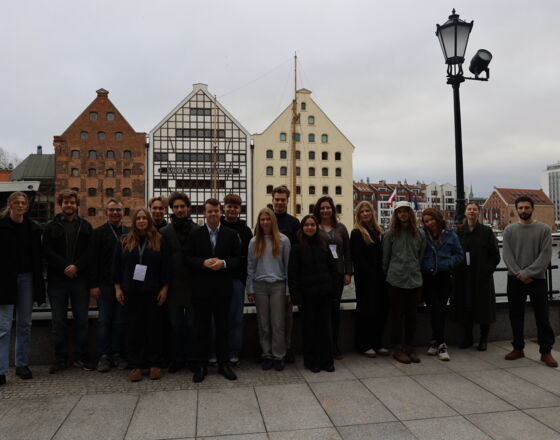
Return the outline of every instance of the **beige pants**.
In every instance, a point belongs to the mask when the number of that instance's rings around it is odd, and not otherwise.
[[[286,338],[285,333],[286,311],[286,282],[280,282],[270,283],[264,282],[254,282],[255,301],[257,310],[257,317],[260,343],[262,351],[262,357],[272,359],[283,359],[286,353]]]

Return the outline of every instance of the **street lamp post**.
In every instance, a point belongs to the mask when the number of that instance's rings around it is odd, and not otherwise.
[[[493,57],[489,51],[482,49],[477,52],[471,61],[469,70],[476,76],[472,77],[464,77],[462,67],[469,36],[473,26],[473,22],[468,23],[460,19],[454,8],[452,13],[443,25],[437,25],[436,34],[440,43],[447,67],[447,83],[452,86],[453,91],[455,138],[456,170],[456,183],[455,220],[456,224],[461,224],[464,218],[465,202],[463,167],[462,138],[459,86],[465,79],[487,81],[489,77],[488,65]],[[486,77],[479,77],[482,72],[486,73]]]

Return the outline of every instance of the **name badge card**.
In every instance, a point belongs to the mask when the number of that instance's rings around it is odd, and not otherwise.
[[[330,244],[329,247],[332,255],[334,259],[338,259],[338,257],[336,249],[336,244]]]
[[[466,261],[466,265],[469,266],[471,265],[470,258],[470,252],[466,252],[465,255]]]
[[[140,264],[136,264],[133,276],[133,280],[137,281],[144,282],[147,270],[147,266],[145,265]]]

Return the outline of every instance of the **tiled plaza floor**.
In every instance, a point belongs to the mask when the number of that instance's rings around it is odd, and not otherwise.
[[[434,440],[515,439],[560,440],[560,371],[547,367],[538,361],[538,347],[530,342],[526,348],[527,358],[506,362],[503,357],[511,347],[507,342],[491,343],[487,352],[450,348],[451,362],[445,362],[423,355],[421,364],[401,365],[389,358],[370,359],[352,354],[336,364],[336,372],[312,374],[299,363],[281,372],[259,370],[259,366],[248,361],[237,369],[239,380],[231,383],[212,372],[202,384],[193,384],[186,372],[167,374],[159,381],[127,382],[126,372],[97,373],[71,369],[56,375],[48,375],[48,367],[33,367],[35,379],[23,382],[10,373],[7,386],[0,388],[0,440],[89,439],[115,440],[150,439],[246,439],[250,440],[319,439],[425,439]]]

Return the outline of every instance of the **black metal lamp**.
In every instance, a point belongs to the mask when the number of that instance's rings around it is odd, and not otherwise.
[[[468,42],[469,36],[473,26],[473,21],[468,23],[460,19],[454,8],[449,18],[443,25],[437,25],[436,34],[438,37],[446,63],[449,65],[447,73],[451,73],[452,66],[457,65],[462,73],[462,65]]]
[[[489,77],[489,70],[488,66],[492,58],[492,54],[488,51],[484,49],[479,49],[475,55],[472,59],[469,68],[470,72],[474,74],[477,80],[482,71],[486,73],[486,79],[490,78]]]

